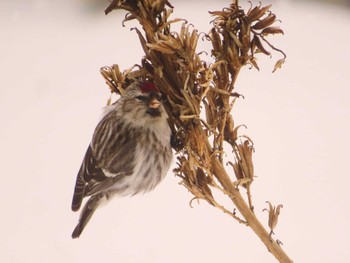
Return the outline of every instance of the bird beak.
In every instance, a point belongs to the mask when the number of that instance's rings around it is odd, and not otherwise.
[[[161,104],[161,102],[157,99],[155,98],[151,100],[149,104],[149,108],[154,109],[158,109]]]

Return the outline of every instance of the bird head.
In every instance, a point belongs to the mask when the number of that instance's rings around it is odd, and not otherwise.
[[[123,95],[123,112],[128,115],[128,117],[135,121],[138,121],[142,120],[152,122],[160,120],[168,117],[162,103],[161,93],[154,83],[147,81],[141,82],[135,82],[130,85],[125,91]]]

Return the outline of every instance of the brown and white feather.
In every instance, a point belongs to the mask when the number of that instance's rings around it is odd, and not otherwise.
[[[72,234],[73,238],[78,238],[97,207],[115,195],[122,196],[133,195],[150,191],[164,178],[170,166],[172,158],[172,152],[170,144],[171,131],[167,121],[168,117],[164,108],[160,102],[160,94],[153,84],[136,82],[130,86],[119,100],[105,110],[105,114],[97,126],[77,176],[72,203],[72,211],[79,211],[84,197],[91,196],[82,211],[79,222]]]

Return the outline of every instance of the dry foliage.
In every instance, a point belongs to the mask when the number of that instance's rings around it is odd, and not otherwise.
[[[218,208],[238,221],[252,228],[275,257],[282,262],[292,262],[276,241],[271,238],[271,234],[277,222],[278,213],[271,214],[274,208],[270,208],[270,235],[254,215],[250,187],[254,180],[254,168],[252,159],[253,143],[249,137],[237,135],[240,126],[236,126],[230,113],[235,101],[240,95],[234,92],[234,85],[241,67],[248,64],[259,70],[256,58],[258,54],[270,55],[271,50],[280,53],[283,57],[276,62],[273,72],[282,65],[286,57],[282,51],[274,47],[266,38],[272,34],[283,34],[282,30],[276,26],[276,17],[270,10],[271,6],[252,6],[247,12],[238,5],[238,1],[233,1],[230,6],[219,11],[209,12],[213,17],[211,30],[207,34],[199,32],[184,19],[170,19],[174,7],[167,1],[163,0],[113,0],[106,10],[106,14],[115,9],[123,9],[128,11],[123,22],[130,20],[137,19],[143,29],[134,28],[138,36],[145,55],[140,64],[122,72],[117,65],[102,68],[101,72],[112,92],[123,93],[124,88],[136,79],[153,80],[167,99],[165,105],[168,113],[176,144],[177,158],[177,167],[174,171],[182,180],[182,184],[194,195],[194,199],[201,199]],[[204,61],[197,49],[198,40],[210,41],[212,45],[211,56],[213,60],[210,64]],[[226,208],[219,203],[213,194],[213,189],[220,191],[230,199],[236,208],[232,211]],[[231,161],[225,159],[224,144],[231,146],[235,158]],[[173,23],[182,23],[178,33],[171,30]],[[241,196],[240,189],[246,189],[247,201]],[[225,168],[228,164],[233,168],[227,172]]]
[[[268,211],[269,215],[269,217],[268,224],[271,231],[270,232],[270,236],[274,233],[273,231],[276,226],[278,221],[278,217],[280,213],[280,209],[283,208],[283,204],[282,206],[281,204],[276,207],[272,205],[269,201],[265,202],[269,204],[269,209],[263,209],[263,211]]]

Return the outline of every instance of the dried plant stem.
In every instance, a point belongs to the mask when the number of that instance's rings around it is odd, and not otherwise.
[[[178,167],[173,171],[182,179],[182,183],[195,197],[190,201],[202,199],[230,216],[240,223],[250,227],[279,262],[293,262],[271,236],[276,226],[281,205],[276,208],[269,203],[269,220],[270,234],[255,216],[250,186],[254,180],[254,168],[252,158],[254,142],[246,135],[238,136],[238,130],[242,125],[236,126],[230,113],[236,98],[241,96],[233,91],[234,85],[241,68],[248,63],[259,70],[255,57],[256,54],[270,55],[263,45],[264,42],[274,51],[281,53],[284,57],[275,64],[275,70],[284,63],[286,55],[267,41],[265,36],[284,33],[280,28],[270,26],[276,21],[276,16],[269,11],[271,6],[253,6],[246,12],[238,6],[238,0],[233,0],[230,6],[219,11],[210,12],[214,17],[212,29],[203,38],[212,43],[211,55],[212,63],[204,62],[200,56],[203,52],[195,52],[200,33],[183,19],[168,19],[172,12],[172,5],[166,0],[113,0],[105,12],[108,13],[114,9],[123,9],[129,12],[124,21],[137,19],[142,26],[143,32],[135,28],[145,55],[140,66],[121,72],[117,65],[102,68],[101,72],[112,92],[122,93],[124,88],[136,79],[153,80],[168,100],[165,104],[176,143],[172,146],[177,152]],[[235,207],[233,211],[223,206],[213,194],[211,189],[217,189],[231,200]],[[231,146],[234,156],[234,162],[227,161],[224,146]],[[171,24],[183,21],[179,32],[171,31]],[[232,166],[234,176],[230,176],[224,167],[225,161]],[[243,197],[240,190],[246,190],[247,201]],[[203,110],[205,117],[200,114]]]
[[[278,261],[284,263],[293,262],[284,251],[281,247],[270,235],[260,222],[247,204],[237,188],[233,186],[229,176],[228,175],[219,160],[215,158],[212,163],[213,167],[213,171],[215,172],[217,178],[226,191],[230,193],[230,198],[235,205],[237,209],[242,215],[246,221],[248,226],[252,229],[265,245],[269,251],[273,254]]]
[[[248,184],[246,188],[247,190],[247,195],[249,207],[253,212],[254,208],[254,207],[252,203],[252,196],[250,190],[250,184]]]

